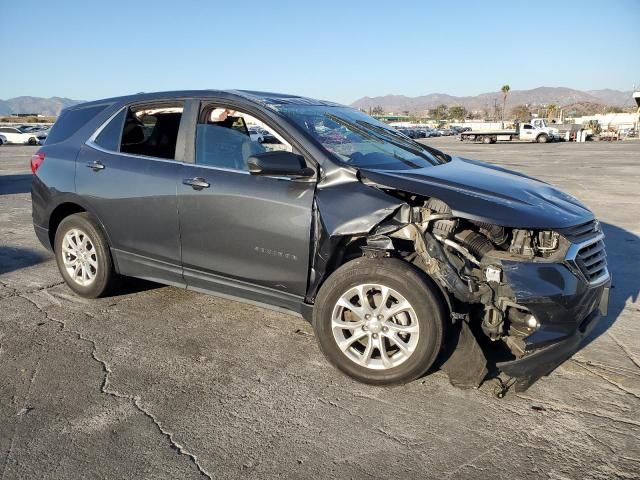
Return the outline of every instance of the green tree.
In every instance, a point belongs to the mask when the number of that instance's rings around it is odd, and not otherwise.
[[[448,111],[447,106],[443,104],[440,105],[428,111],[429,117],[434,119],[439,123],[442,119],[446,118]]]
[[[623,109],[619,107],[613,106],[611,106],[606,108],[605,113],[623,113]]]
[[[464,107],[460,106],[453,106],[449,108],[448,113],[448,118],[454,120],[459,120],[464,121],[464,119],[468,116],[468,112],[467,111]]]
[[[531,118],[531,112],[528,106],[524,105],[518,105],[511,110],[511,115],[516,121],[521,122],[528,122]]]
[[[502,118],[503,123],[505,119],[506,106],[506,102],[508,94],[510,90],[510,85],[506,84],[501,87],[501,91],[503,95],[503,101]]]
[[[558,110],[558,106],[555,104],[548,104],[546,107],[547,118],[554,118]]]
[[[371,110],[371,114],[375,116],[375,115],[379,116],[384,115],[385,112],[383,108],[379,105],[377,105]]]

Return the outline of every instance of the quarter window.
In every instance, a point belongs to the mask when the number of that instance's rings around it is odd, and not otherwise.
[[[124,119],[127,113],[127,110],[121,110],[102,130],[95,140],[96,144],[105,149],[112,151],[118,151],[123,125]]]
[[[101,105],[63,110],[63,111],[51,129],[46,141],[47,145],[57,143],[67,139],[77,132],[83,126],[105,109],[109,105]]]

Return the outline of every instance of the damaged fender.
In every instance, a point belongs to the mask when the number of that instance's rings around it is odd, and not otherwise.
[[[336,263],[341,257],[339,250],[341,244],[356,237],[364,237],[376,226],[399,211],[405,222],[409,222],[410,208],[406,203],[381,191],[362,184],[350,170],[342,169],[341,181],[318,184],[313,209],[311,263],[306,301],[312,303],[327,274],[335,268]],[[349,198],[348,203],[343,200]]]

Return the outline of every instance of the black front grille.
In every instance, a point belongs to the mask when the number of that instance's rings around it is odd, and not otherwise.
[[[576,255],[575,261],[580,270],[589,282],[593,282],[605,275],[607,272],[607,264],[605,246],[602,239],[581,248]]]
[[[569,228],[559,229],[558,232],[573,243],[580,243],[593,237],[601,232],[599,222],[595,219],[589,222]]]

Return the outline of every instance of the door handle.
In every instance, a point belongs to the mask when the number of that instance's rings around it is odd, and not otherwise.
[[[97,171],[105,169],[105,166],[99,161],[93,161],[95,162],[87,163],[86,165],[87,167],[93,169],[91,170]]]
[[[191,186],[194,190],[201,190],[205,188],[209,188],[211,184],[207,182],[204,178],[200,177],[194,177],[196,178],[192,178],[184,179],[182,183],[185,185]]]

